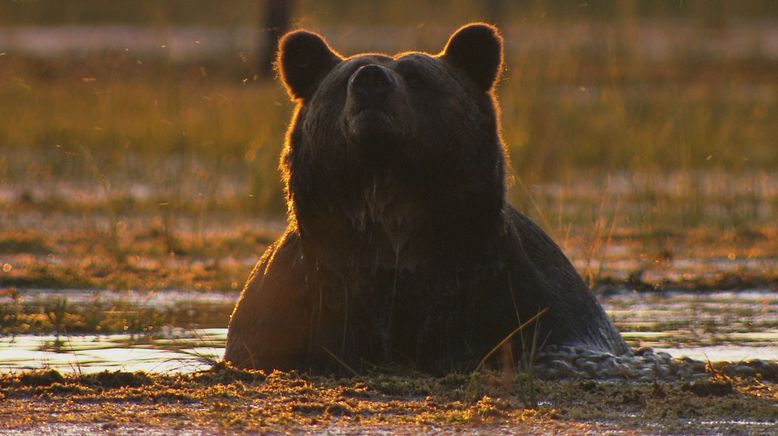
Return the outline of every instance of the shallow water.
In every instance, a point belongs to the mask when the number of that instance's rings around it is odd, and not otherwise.
[[[170,326],[149,334],[26,335],[0,336],[0,368],[1,372],[47,367],[67,372],[95,372],[105,370],[172,372],[188,372],[206,369],[223,355],[227,328],[214,328],[213,313],[221,320],[226,319],[237,297],[237,293],[205,293],[172,291],[152,293],[104,291],[99,293],[100,302],[114,301],[146,308],[186,311],[187,326]],[[735,361],[754,359],[778,360],[778,292],[760,291],[699,293],[687,292],[637,293],[623,291],[604,296],[600,299],[627,341],[634,347],[651,347],[678,357],[687,356],[696,359],[718,361],[724,360]],[[24,304],[66,297],[69,305],[90,304],[95,298],[95,291],[24,291],[19,298]],[[202,312],[203,318],[200,323],[192,323]],[[0,305],[10,303],[0,299]]]
[[[742,291],[738,292],[678,292],[642,293],[624,292],[602,298],[603,304],[630,345],[648,347],[667,352],[675,357],[686,356],[697,360],[736,361],[755,359],[778,360],[778,293],[765,291]]]

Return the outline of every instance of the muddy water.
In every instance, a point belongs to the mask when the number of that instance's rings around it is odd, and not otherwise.
[[[168,326],[152,333],[136,334],[36,335],[0,336],[0,372],[46,367],[83,373],[110,370],[170,372],[188,372],[204,369],[222,356],[226,337],[226,320],[237,297],[235,293],[162,292],[156,293],[109,292],[99,292],[100,302],[115,301],[147,309],[185,312],[176,319],[185,320],[186,325]],[[602,296],[601,300],[628,342],[635,347],[651,347],[678,357],[686,356],[701,359],[737,361],[751,359],[778,360],[778,292],[761,291],[698,293],[683,292],[637,293],[624,291]],[[21,302],[37,302],[66,297],[69,305],[90,304],[95,300],[95,291],[72,291],[60,292],[28,291],[21,294]],[[10,303],[0,299],[0,305]]]

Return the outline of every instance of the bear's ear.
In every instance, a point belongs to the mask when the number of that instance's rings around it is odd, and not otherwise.
[[[281,78],[291,98],[306,100],[312,96],[320,82],[332,68],[343,59],[338,53],[331,49],[325,40],[319,34],[301,30],[288,33],[280,40],[277,61],[277,67]]]
[[[483,23],[472,23],[462,27],[452,34],[441,55],[443,59],[461,70],[483,90],[487,91],[491,89],[498,77],[502,66],[503,48],[503,40],[497,28],[491,25]]]

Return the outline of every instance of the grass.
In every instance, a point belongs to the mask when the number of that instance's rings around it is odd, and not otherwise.
[[[642,80],[636,77],[619,79],[614,83],[598,78],[599,72],[588,72],[573,78],[549,77],[549,70],[566,68],[598,69],[596,65],[580,66],[585,60],[573,58],[561,65],[543,65],[550,59],[528,60],[519,56],[512,63],[517,71],[511,70],[501,86],[504,133],[516,175],[529,185],[536,181],[577,177],[600,168],[660,174],[671,171],[766,171],[778,165],[778,158],[773,151],[778,115],[774,96],[778,89],[763,76],[755,86],[763,89],[740,89],[736,73],[730,78],[688,83]],[[292,107],[277,83],[246,84],[226,78],[174,81],[176,67],[153,69],[150,76],[161,76],[163,80],[114,79],[108,77],[85,83],[78,77],[59,77],[53,80],[18,76],[12,59],[9,71],[0,86],[0,97],[6,104],[0,110],[0,141],[5,149],[29,152],[28,162],[7,162],[6,169],[10,176],[46,177],[88,175],[82,171],[87,163],[82,149],[89,150],[102,168],[158,179],[164,176],[151,160],[151,156],[206,159],[216,165],[215,171],[261,172],[263,178],[243,182],[260,187],[259,207],[278,206],[262,191],[279,189],[275,167]],[[33,159],[48,158],[31,168]],[[695,65],[681,65],[677,68],[694,69]],[[763,97],[748,97],[754,91]],[[122,62],[115,69],[123,72]]]
[[[537,342],[537,335],[538,329],[533,329],[532,343],[527,347],[524,335],[520,336],[522,348],[518,365],[512,361],[513,353],[510,342],[516,334],[520,333],[527,327],[533,324],[538,324],[548,309],[544,308],[528,320],[523,322],[506,336],[487,353],[482,357],[470,375],[470,379],[465,389],[466,397],[470,399],[481,397],[479,382],[486,364],[498,351],[501,353],[499,366],[501,371],[504,385],[510,385],[513,381],[516,370],[520,371],[521,378],[516,384],[520,387],[517,391],[529,408],[538,408],[537,393],[535,386],[536,382],[533,372],[533,367],[539,348]]]
[[[211,291],[239,291],[253,265],[270,242],[280,234],[283,224],[260,220],[226,200],[218,211],[178,212],[166,218],[153,204],[119,212],[115,235],[110,232],[115,222],[100,210],[99,202],[83,206],[69,202],[66,210],[58,209],[46,202],[23,205],[12,202],[6,210],[15,211],[12,217],[5,216],[0,236],[0,246],[13,247],[0,256],[0,288],[152,290],[179,289]],[[613,286],[625,286],[637,289],[741,289],[778,288],[777,276],[778,229],[772,224],[747,222],[738,226],[725,227],[708,224],[674,228],[670,220],[638,225],[628,223],[630,215],[622,212],[616,224],[601,224],[602,235],[597,236],[586,219],[559,218],[565,225],[550,228],[552,235],[595,289]],[[561,215],[580,213],[586,205],[566,203]],[[538,197],[539,204],[553,204],[553,199]],[[548,215],[554,223],[558,218],[556,213]],[[48,220],[38,221],[39,216],[50,216]],[[717,207],[710,199],[708,206]]]
[[[760,190],[760,179],[778,166],[775,139],[778,135],[777,82],[771,78],[777,61],[761,56],[757,46],[751,48],[754,56],[711,57],[705,53],[706,35],[719,35],[715,30],[684,37],[676,50],[655,61],[646,61],[640,38],[640,24],[581,20],[594,30],[581,33],[578,46],[567,41],[564,25],[554,31],[560,36],[544,45],[507,43],[507,70],[499,87],[503,111],[502,123],[515,181],[510,200],[521,207],[530,205],[524,189],[556,180],[570,185],[584,178],[607,184],[604,174],[623,174],[657,179],[637,186],[630,192],[650,200],[651,193],[638,191],[675,176],[688,204],[673,221],[673,225],[708,221],[702,206],[707,199],[694,196],[711,181],[707,174],[736,174],[753,185],[751,209],[745,208],[742,220],[749,220],[766,196]],[[107,175],[112,190],[143,180],[162,192],[175,210],[185,192],[222,192],[226,182],[242,190],[241,207],[253,213],[278,216],[284,212],[276,165],[292,107],[278,83],[255,79],[250,60],[234,54],[200,60],[173,61],[163,56],[129,51],[68,58],[38,59],[10,51],[0,58],[0,144],[5,152],[0,161],[0,178],[11,181],[98,183],[94,166]],[[437,45],[425,40],[422,46],[435,51],[447,36],[429,28],[397,29],[398,36],[436,34]],[[336,37],[337,47],[346,53],[369,48],[353,37]],[[548,31],[550,26],[541,19],[523,23],[532,38],[531,30]]]
[[[213,314],[203,308],[189,308],[184,314],[174,309],[159,309],[148,307],[140,307],[136,304],[118,301],[114,302],[101,302],[98,297],[86,304],[71,304],[66,297],[44,298],[22,301],[14,288],[5,292],[11,302],[0,304],[0,335],[11,336],[19,334],[40,334],[53,333],[57,335],[80,334],[103,334],[120,333],[139,334],[156,333],[164,326],[180,326],[189,328],[211,323],[218,325],[226,324],[227,310],[222,310],[217,322],[213,320]]]
[[[63,375],[53,370],[0,375],[0,426],[9,430],[67,423],[81,429],[120,429],[130,426],[171,431],[178,429],[231,432],[322,431],[390,431],[394,433],[495,431],[571,433],[617,431],[635,432],[708,433],[714,421],[722,433],[757,431],[775,420],[776,386],[764,383],[757,378],[719,380],[715,378],[688,383],[601,383],[593,381],[537,382],[538,394],[542,404],[536,408],[525,407],[513,381],[506,387],[498,374],[487,374],[481,379],[479,389],[483,394],[475,401],[466,401],[467,376],[451,375],[441,378],[378,375],[336,379],[280,372],[241,371],[224,364],[217,364],[210,370],[188,375],[167,375],[119,372]]]
[[[747,19],[775,17],[774,1],[747,0],[720,8],[623,2],[616,8],[597,3],[542,1],[529,6],[503,2],[508,68],[498,89],[502,105],[503,134],[512,163],[509,200],[548,230],[595,289],[778,289],[778,178],[778,97],[775,58],[763,54],[757,42],[738,55],[716,46],[728,39],[727,16],[741,17],[740,29],[755,25]],[[214,58],[181,60],[132,50],[38,59],[8,49],[0,53],[0,280],[0,333],[144,332],[165,325],[197,325],[211,315],[205,309],[188,314],[140,309],[117,302],[74,304],[67,299],[22,303],[16,289],[176,289],[238,291],[260,253],[282,230],[285,208],[276,165],[292,107],[278,83],[256,78],[251,54],[227,52]],[[507,429],[526,433],[633,431],[684,433],[709,432],[713,421],[723,433],[761,430],[753,421],[775,421],[776,380],[727,380],[728,386],[581,382],[549,382],[526,375],[479,371],[474,377],[454,373],[444,378],[380,375],[337,380],[292,374],[239,371],[219,363],[211,371],[187,375],[132,374],[62,375],[54,371],[0,375],[0,428],[26,429],[33,425],[74,424],[84,433],[137,425],[171,431],[196,428],[208,431],[382,431],[414,433],[444,429],[485,431]],[[484,2],[420,3],[385,2],[368,11],[361,5],[331,13],[330,3],[300,1],[295,23],[325,31],[339,50],[348,53],[385,47],[397,51],[415,47],[437,51],[456,25],[477,18],[489,18]],[[181,24],[216,26],[254,25],[256,2],[245,0],[217,8],[204,2],[188,7],[145,1],[131,7],[87,1],[62,7],[48,1],[0,4],[0,21],[8,24],[139,23],[160,29]],[[674,49],[659,58],[650,57],[651,28],[668,33]],[[378,23],[388,26],[375,35],[365,31]],[[223,314],[208,321],[227,325]]]
[[[0,286],[32,287],[237,289],[246,275],[250,262],[277,233],[285,208],[276,164],[292,107],[278,83],[255,79],[250,61],[241,56],[179,61],[131,51],[40,60],[9,52],[0,58],[0,175],[3,228],[11,231],[0,238],[0,252],[10,255]],[[641,289],[686,285],[677,279],[652,278],[651,273],[675,258],[700,257],[693,244],[705,242],[705,257],[747,258],[765,264],[711,278],[709,272],[690,271],[688,285],[775,286],[775,212],[778,208],[776,138],[778,134],[777,82],[771,79],[776,61],[766,56],[711,57],[698,49],[725,28],[683,37],[676,50],[657,61],[647,61],[639,39],[641,24],[581,19],[570,24],[592,26],[575,45],[567,42],[566,30],[535,18],[522,23],[523,37],[533,37],[532,29],[558,35],[544,44],[507,44],[507,71],[499,87],[504,136],[512,164],[509,201],[541,223],[569,254],[592,286],[621,282]],[[421,38],[439,31],[431,26],[397,32],[400,40],[417,38],[434,51],[446,34]],[[333,35],[339,49],[349,53],[372,40]],[[630,267],[608,268],[608,263],[631,260]],[[36,221],[42,215],[68,224]]]
[[[297,19],[335,24],[358,22],[377,24],[408,24],[409,17],[427,22],[459,22],[477,17],[499,19],[509,16],[524,21],[534,18],[558,20],[583,18],[606,20],[628,16],[634,19],[689,19],[705,25],[719,25],[729,19],[760,19],[777,15],[778,8],[771,0],[743,0],[736,3],[718,3],[710,7],[704,3],[686,2],[659,2],[651,1],[615,2],[601,1],[580,3],[563,0],[540,0],[529,2],[456,0],[442,4],[431,1],[397,0],[375,0],[369,5],[351,4],[336,0],[295,0],[293,10]],[[170,0],[162,3],[151,0],[136,0],[133,5],[124,4],[108,5],[99,0],[82,0],[66,6],[55,0],[3,2],[0,6],[0,23],[7,25],[108,24],[178,25],[195,24],[213,26],[251,26],[256,24],[263,3],[255,0],[232,0],[223,6],[206,0]],[[495,5],[500,13],[494,16]]]

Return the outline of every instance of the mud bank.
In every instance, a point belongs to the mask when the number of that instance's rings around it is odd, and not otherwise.
[[[53,370],[2,375],[0,384],[0,428],[19,435],[44,431],[97,431],[161,433],[174,430],[188,434],[207,434],[237,431],[285,431],[320,433],[340,433],[363,432],[412,434],[420,431],[489,433],[528,432],[584,433],[608,431],[620,433],[772,433],[778,425],[778,385],[759,376],[731,377],[716,369],[709,372],[707,377],[691,381],[624,382],[585,380],[540,380],[521,374],[486,372],[475,376],[454,374],[439,379],[417,375],[379,375],[340,379],[299,375],[295,373],[240,371],[218,363],[211,370],[190,374],[168,375],[145,373],[108,372],[86,375],[63,375]]]

